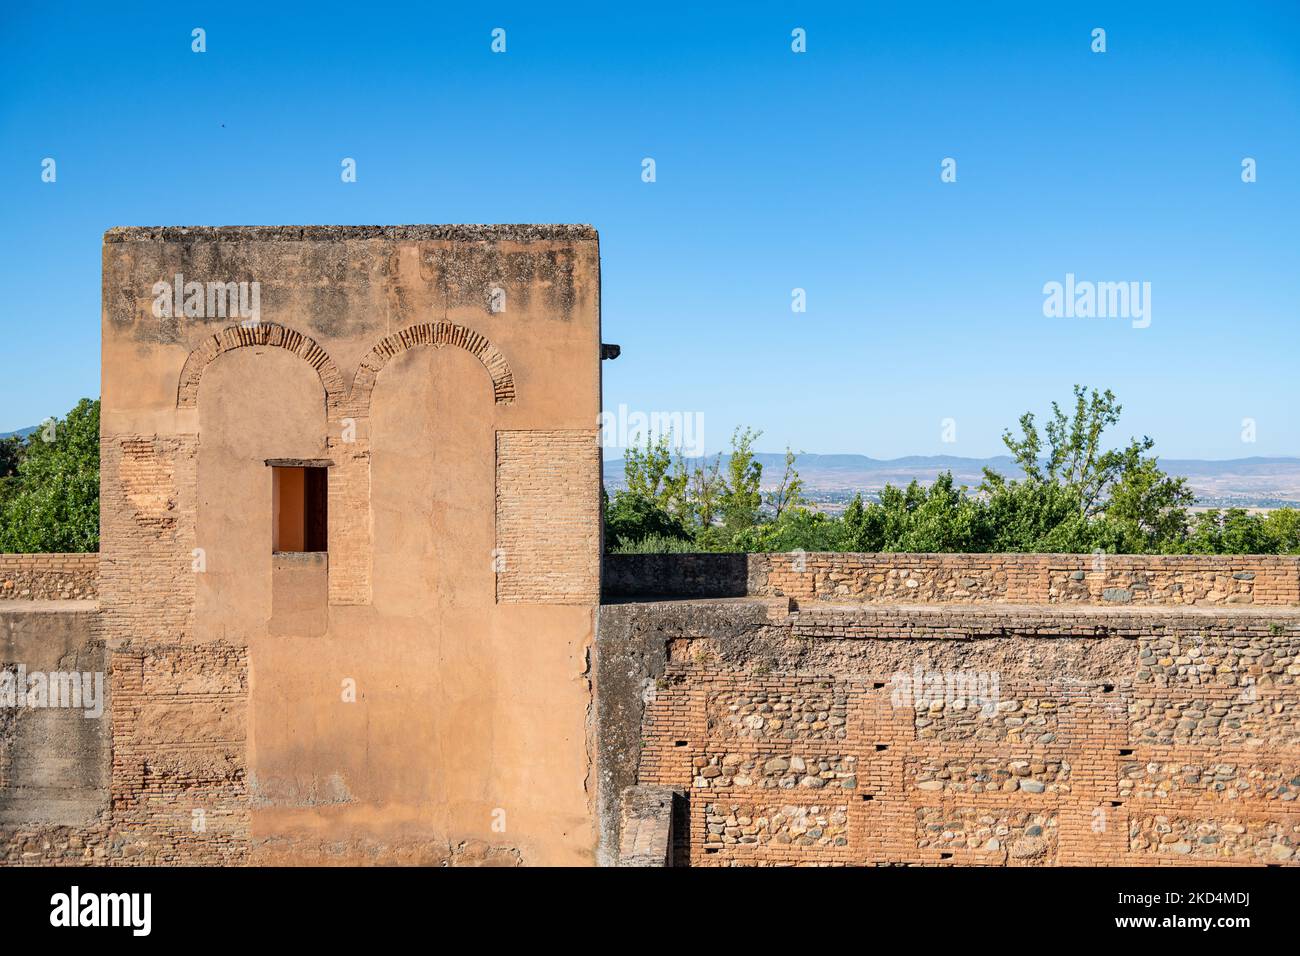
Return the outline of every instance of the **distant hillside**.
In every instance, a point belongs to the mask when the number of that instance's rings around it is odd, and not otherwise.
[[[798,457],[797,469],[812,500],[835,501],[859,492],[869,495],[879,492],[886,484],[905,485],[914,479],[928,485],[940,472],[951,471],[956,482],[974,488],[981,482],[985,466],[1015,479],[1023,476],[1010,457],[972,458],[944,455],[907,457],[885,460],[850,454],[805,454]],[[1216,461],[1204,460],[1160,459],[1161,467],[1171,474],[1184,476],[1198,498],[1198,504],[1211,506],[1276,507],[1288,504],[1300,505],[1300,457],[1270,458],[1259,457]],[[762,463],[765,488],[780,479],[784,463],[784,454],[757,453],[756,458]],[[606,485],[611,491],[623,485],[623,459],[605,460],[604,471]],[[687,460],[691,468],[700,460]],[[724,470],[728,456],[723,456]]]
[[[0,439],[3,439],[11,437],[24,437],[38,430],[39,426],[30,426],[16,431],[4,433],[0,433]]]

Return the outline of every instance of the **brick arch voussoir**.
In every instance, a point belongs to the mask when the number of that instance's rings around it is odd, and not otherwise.
[[[514,402],[516,394],[512,369],[502,353],[484,335],[462,326],[447,322],[427,322],[406,327],[380,339],[362,361],[355,376],[350,394],[353,408],[360,415],[368,415],[371,397],[379,372],[397,355],[414,348],[424,346],[439,348],[450,345],[463,349],[476,357],[488,372],[492,382],[495,405],[508,405]]]
[[[307,362],[317,373],[325,393],[327,411],[332,415],[343,409],[347,394],[345,379],[325,349],[312,339],[297,330],[274,323],[260,323],[251,327],[231,326],[207,338],[191,351],[183,367],[178,384],[177,408],[196,408],[200,381],[206,368],[221,355],[239,348],[254,346],[267,346],[285,349]]]

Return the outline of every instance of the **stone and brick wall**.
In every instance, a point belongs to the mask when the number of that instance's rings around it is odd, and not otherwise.
[[[110,810],[109,683],[105,649],[94,602],[52,599],[32,602],[0,601],[0,757],[0,865],[73,864],[105,861],[108,855],[106,840]],[[59,701],[73,706],[22,706],[16,694],[28,691],[32,676],[40,673],[46,693],[57,685]],[[80,699],[73,691],[74,681],[80,684]]]
[[[218,641],[200,645],[123,648],[113,655],[112,862],[126,865],[235,864],[247,861],[249,846],[249,807],[245,759],[248,683],[247,649]]]
[[[0,554],[0,600],[94,600],[98,594],[99,553],[34,554]]]
[[[1283,606],[1300,604],[1300,556],[1205,556],[1199,555],[795,553],[783,554],[605,555],[604,588],[608,597],[788,597],[797,601],[842,601],[888,603],[968,603],[1234,606],[1238,605]]]
[[[674,865],[1298,865],[1300,853],[1300,604],[1287,590],[1292,558],[1152,559],[1145,569],[1135,557],[1093,573],[1090,556],[984,556],[990,589],[935,587],[927,601],[889,600],[883,581],[951,581],[957,555],[807,555],[812,581],[801,585],[788,556],[748,556],[750,598],[624,601],[603,606],[596,646],[601,783],[679,788],[687,795],[672,854]],[[1102,583],[1146,581],[1149,593],[1127,601],[1076,600],[1051,582],[1067,580],[1081,564]],[[1042,589],[1010,589],[1008,570],[1029,568]],[[675,580],[703,580],[698,559]],[[652,580],[675,581],[662,562]],[[617,820],[602,799],[607,833]]]

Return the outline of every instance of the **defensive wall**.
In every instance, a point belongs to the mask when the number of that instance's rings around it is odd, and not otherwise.
[[[656,833],[674,835],[665,857],[678,865],[1295,865],[1300,847],[1300,558],[1225,556],[794,554],[776,555],[607,555],[597,651],[602,860],[617,863],[626,818],[645,834],[648,796],[673,809]],[[643,848],[626,862],[655,858]]]

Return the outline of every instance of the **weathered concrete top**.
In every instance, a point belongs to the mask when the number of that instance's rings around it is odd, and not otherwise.
[[[185,226],[121,226],[108,229],[104,235],[105,243],[201,240],[280,241],[330,241],[374,239],[391,240],[513,241],[518,242],[556,240],[598,240],[598,232],[588,224],[416,224],[400,225]]]

